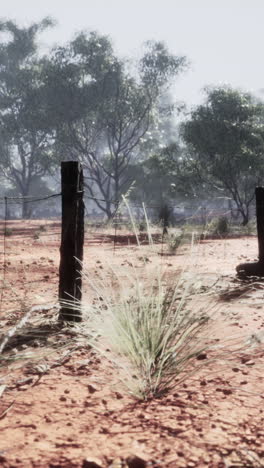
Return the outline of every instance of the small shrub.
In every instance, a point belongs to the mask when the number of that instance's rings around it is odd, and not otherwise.
[[[167,241],[169,252],[169,253],[174,254],[175,254],[178,248],[181,244],[183,239],[183,233],[176,235],[169,235]]]
[[[207,230],[208,233],[210,234],[222,236],[226,236],[229,233],[230,229],[229,223],[227,217],[225,216],[220,216],[218,217],[213,219],[209,224]]]
[[[200,367],[200,361],[197,366],[197,357],[207,350],[209,316],[201,309],[197,308],[193,311],[186,305],[192,294],[192,285],[189,281],[179,280],[175,288],[165,284],[162,278],[157,275],[156,279],[151,280],[151,285],[142,283],[142,279],[128,277],[124,279],[124,275],[113,271],[111,277],[116,280],[115,291],[109,287],[105,288],[105,280],[97,279],[96,284],[90,284],[98,296],[98,300],[88,307],[89,320],[92,324],[93,318],[97,321],[92,326],[100,335],[99,340],[97,335],[95,341],[90,343],[99,351],[101,347],[100,340],[107,344],[111,352],[108,357],[112,356],[113,362],[120,366],[122,380],[133,395],[141,399],[147,399],[161,396],[166,393],[177,384]],[[202,364],[208,364],[206,359]]]

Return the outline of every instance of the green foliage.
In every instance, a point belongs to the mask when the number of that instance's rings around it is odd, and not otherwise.
[[[168,248],[170,254],[175,254],[179,247],[182,243],[184,237],[184,233],[182,232],[179,234],[169,234],[167,238],[167,242]]]
[[[207,233],[222,236],[227,236],[230,231],[230,228],[228,220],[226,216],[220,216],[216,218],[215,218],[207,225],[206,229]]]
[[[136,72],[132,74],[125,60],[118,59],[108,38],[94,33],[88,35],[81,34],[65,48],[61,48],[54,52],[51,64],[47,64],[47,80],[51,94],[50,99],[54,96],[59,112],[56,120],[60,120],[60,109],[64,109],[64,122],[57,130],[57,150],[62,156],[75,154],[81,160],[88,173],[87,188],[91,196],[106,200],[106,202],[96,201],[97,205],[110,219],[116,209],[116,205],[121,199],[121,195],[125,193],[133,180],[133,165],[143,139],[148,139],[148,131],[153,121],[159,97],[169,83],[182,69],[185,63],[185,58],[172,56],[163,44],[157,43],[149,44]],[[58,84],[63,75],[63,86],[57,90]]]
[[[207,89],[207,100],[204,105],[198,106],[196,110],[192,112],[191,117],[182,127],[182,133],[185,141],[189,146],[190,153],[189,160],[189,166],[191,170],[199,175],[200,180],[207,184],[209,188],[224,194],[233,200],[243,219],[243,224],[247,224],[249,217],[249,207],[253,200],[255,186],[259,184],[264,175],[264,108],[263,104],[256,102],[251,95],[228,88],[220,88]]]
[[[174,198],[176,193],[178,193],[178,165],[182,154],[181,149],[178,145],[174,144],[148,157],[143,161],[134,173],[136,186],[136,190],[131,195],[130,200],[138,202],[143,200],[148,205],[156,205],[158,210],[164,205]]]
[[[163,42],[147,41],[145,44],[146,51],[140,62],[140,66],[139,68],[143,84],[150,90],[150,92],[158,94],[161,88],[169,84],[168,82],[187,67],[187,62],[186,57],[177,57],[170,54],[166,46]]]
[[[143,55],[133,72],[127,61],[119,58],[114,51],[111,41],[108,37],[95,32],[78,34],[68,45],[55,48],[48,56],[40,57],[37,45],[38,34],[54,23],[48,18],[27,27],[20,27],[11,21],[0,21],[0,33],[6,33],[7,40],[0,42],[0,90],[0,169],[17,193],[25,197],[31,194],[34,180],[39,180],[62,159],[72,158],[80,160],[87,170],[86,187],[89,194],[97,199],[95,203],[110,219],[116,209],[122,194],[126,192],[133,180],[134,173],[140,170],[134,164],[143,141],[153,141],[147,130],[156,128],[155,146],[160,131],[156,126],[159,116],[167,112],[169,106],[161,98],[167,90],[172,80],[187,67],[186,57],[178,57],[171,54],[162,42],[148,42]],[[30,217],[29,205],[24,203],[22,217]]]
[[[37,47],[36,42],[37,34],[52,24],[51,20],[45,18],[42,22],[34,24],[26,28],[20,28],[12,21],[0,22],[0,32],[8,33],[9,37],[8,41],[0,43],[0,85],[1,89],[0,98],[0,168],[3,175],[16,189],[17,193],[23,196],[29,196],[33,180],[46,174],[51,165],[51,130],[50,123],[46,116],[44,95],[43,91],[44,85],[43,79],[42,66],[37,54]],[[23,204],[23,217],[29,217],[28,204]]]

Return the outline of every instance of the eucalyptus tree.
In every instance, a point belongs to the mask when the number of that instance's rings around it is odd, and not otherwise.
[[[183,125],[182,132],[184,140],[190,147],[189,169],[199,178],[201,183],[207,184],[208,190],[217,190],[219,194],[232,200],[241,216],[243,225],[247,225],[249,218],[249,208],[254,198],[254,190],[256,185],[263,184],[264,170],[264,105],[258,102],[249,94],[226,87],[207,89],[207,99],[205,104],[198,106],[192,113],[189,120]]]
[[[54,52],[52,64],[47,75],[51,90],[55,89],[58,75],[65,77],[66,97],[61,100],[70,111],[65,113],[63,126],[59,121],[57,128],[57,149],[63,156],[74,157],[81,160],[86,170],[86,186],[90,196],[94,198],[97,205],[110,218],[115,211],[121,196],[127,189],[131,181],[130,167],[138,154],[141,140],[147,133],[153,118],[153,113],[159,97],[169,83],[186,65],[186,58],[172,56],[162,43],[148,43],[147,48],[134,73],[130,72],[126,61],[119,59],[115,54],[109,39],[92,32],[90,35],[80,34],[67,47]],[[70,95],[72,103],[67,101]]]
[[[46,118],[45,107],[45,100],[43,91],[42,68],[38,55],[37,44],[37,37],[39,33],[52,25],[52,21],[48,18],[24,28],[20,28],[13,21],[1,21],[0,26],[0,157],[0,170],[3,175],[23,198],[30,195],[32,184],[47,173],[51,162],[51,129]],[[26,218],[30,216],[29,204],[24,202],[22,206],[22,216]]]

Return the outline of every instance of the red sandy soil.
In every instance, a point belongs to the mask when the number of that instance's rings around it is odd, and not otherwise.
[[[151,401],[137,401],[121,386],[117,369],[83,341],[77,346],[72,343],[56,350],[51,345],[54,338],[45,346],[36,340],[7,351],[19,355],[21,350],[35,350],[37,360],[16,368],[11,366],[0,369],[0,435],[0,467],[24,467],[142,468],[147,467],[181,468],[202,467],[219,468],[264,467],[264,356],[263,341],[258,338],[257,346],[239,353],[233,362],[225,366],[214,363],[188,378],[165,396]],[[35,320],[47,320],[58,312],[54,307],[57,301],[60,227],[58,222],[31,221],[27,222],[11,221],[8,225],[12,230],[5,243],[5,255],[1,260],[3,283],[0,320],[3,333],[15,324],[25,309],[35,305],[40,307],[32,314]],[[222,323],[219,329],[219,339],[229,332],[249,336],[264,333],[263,295],[264,282],[243,283],[234,277],[237,263],[254,260],[257,252],[256,237],[238,239],[214,240],[202,241],[190,269],[202,283],[201,304],[207,309],[214,299],[218,306]],[[189,262],[188,247],[183,246],[172,256],[167,255],[166,247],[159,245],[152,251],[145,245],[141,251],[136,245],[127,245],[126,235],[118,238],[115,246],[111,237],[102,232],[92,233],[86,233],[84,269],[93,277],[106,268],[106,263],[137,269],[138,276],[147,277],[161,262],[171,280]],[[61,345],[66,335],[58,333],[55,338]],[[91,300],[84,284],[85,301]],[[41,352],[46,354],[39,364]],[[142,261],[143,255],[147,260],[147,265]],[[3,275],[4,260],[7,269]],[[40,230],[43,223],[46,230]]]

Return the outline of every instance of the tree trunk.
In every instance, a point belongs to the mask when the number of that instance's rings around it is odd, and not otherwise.
[[[23,199],[22,204],[22,219],[30,219],[32,214],[32,210],[28,201]]]
[[[242,222],[242,226],[246,226],[248,224],[249,220],[249,215],[247,211],[247,213],[243,212],[240,214],[242,214],[242,218],[243,218]]]

